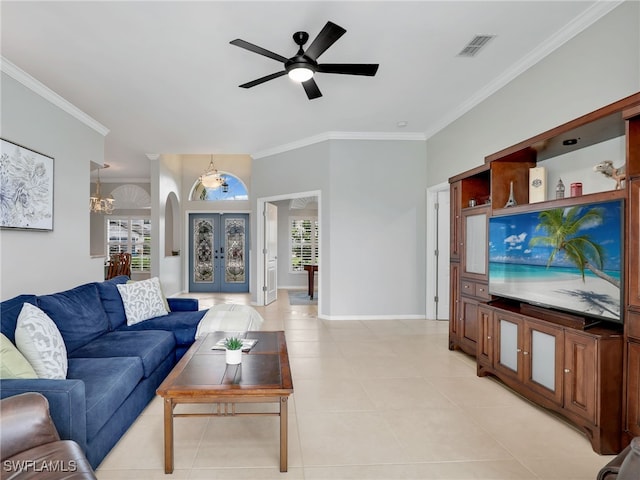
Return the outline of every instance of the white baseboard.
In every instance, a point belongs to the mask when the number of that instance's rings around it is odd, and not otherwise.
[[[352,320],[428,320],[424,315],[408,315],[404,314],[392,315],[326,315],[319,313],[318,318],[326,320],[335,320],[339,321]]]

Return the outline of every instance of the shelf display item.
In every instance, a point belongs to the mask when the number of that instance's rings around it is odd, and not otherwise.
[[[510,184],[510,192],[508,200],[505,205],[504,207],[506,208],[508,207],[512,207],[517,205],[514,194],[514,188],[513,181],[511,181]]]
[[[556,186],[556,199],[559,199],[564,198],[565,194],[565,188],[564,184],[560,178]]]
[[[546,201],[546,193],[547,175],[545,167],[535,167],[529,169],[529,203],[534,203]]]

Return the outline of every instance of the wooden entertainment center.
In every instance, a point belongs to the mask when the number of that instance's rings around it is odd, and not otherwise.
[[[560,414],[583,431],[598,454],[617,454],[636,436],[640,436],[640,92],[484,158],[484,164],[449,179],[451,196],[449,349],[458,349],[476,357],[478,376],[493,375],[509,387],[535,403]],[[491,295],[489,289],[489,219],[497,216],[600,202],[621,199],[624,213],[622,278],[623,302],[621,309],[624,325],[606,321],[593,325],[590,318]],[[625,158],[598,158],[613,161],[618,167],[625,161],[626,176],[621,189],[615,190],[615,181],[610,180],[610,189],[571,196],[567,185],[565,198],[529,203],[530,169],[563,161],[572,152],[583,153],[606,141],[623,141]],[[505,207],[512,197],[517,205]],[[548,181],[554,184],[558,179],[550,176]]]

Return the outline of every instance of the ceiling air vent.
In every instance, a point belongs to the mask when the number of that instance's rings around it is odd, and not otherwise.
[[[495,37],[495,35],[476,35],[462,50],[457,56],[470,57],[474,57],[489,41]]]

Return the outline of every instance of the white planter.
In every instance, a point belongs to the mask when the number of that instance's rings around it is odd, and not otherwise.
[[[227,349],[225,353],[226,357],[226,363],[234,365],[239,364],[241,363],[242,355],[242,351],[241,349],[235,350],[231,350]]]

